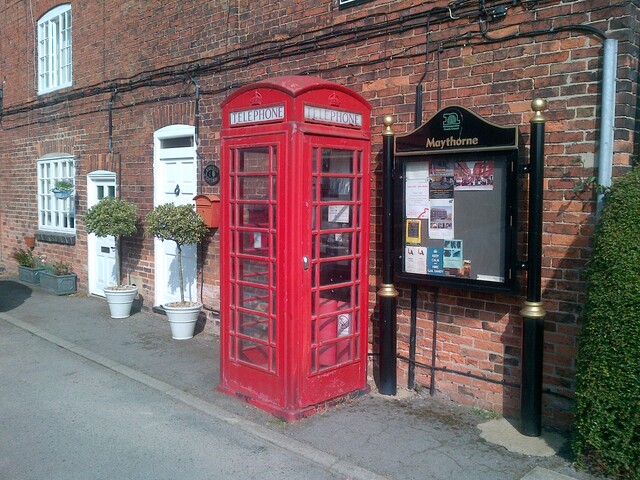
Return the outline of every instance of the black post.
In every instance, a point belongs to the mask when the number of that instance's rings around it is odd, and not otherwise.
[[[536,112],[531,120],[530,159],[528,170],[530,175],[529,184],[529,219],[527,269],[527,298],[520,312],[523,318],[522,367],[521,408],[521,433],[527,436],[535,437],[540,436],[541,432],[544,320],[546,312],[541,301],[542,220],[543,206],[544,152],[544,128],[545,120],[541,112],[546,109],[547,102],[542,99],[533,99],[532,109]]]
[[[379,310],[380,320],[379,339],[380,345],[379,368],[379,393],[386,395],[395,395],[397,387],[396,358],[396,299],[398,293],[393,284],[393,216],[394,198],[393,194],[394,186],[393,172],[394,156],[394,138],[392,128],[393,118],[387,115],[384,119],[385,129],[383,133],[383,202],[382,225],[383,258],[382,271],[382,283],[377,293],[380,298],[380,306]]]

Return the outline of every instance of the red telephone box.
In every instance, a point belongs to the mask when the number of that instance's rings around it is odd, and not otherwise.
[[[281,418],[291,421],[313,413],[317,405],[353,393],[367,390],[369,216],[370,188],[370,105],[361,96],[340,85],[312,77],[290,76],[266,80],[239,89],[222,103],[221,206],[221,391],[237,396]]]

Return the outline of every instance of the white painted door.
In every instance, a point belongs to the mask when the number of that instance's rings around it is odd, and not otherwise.
[[[170,202],[178,205],[185,204],[193,204],[197,189],[197,171],[194,126],[174,125],[156,131],[154,137],[154,206]],[[177,250],[175,242],[155,240],[155,306],[180,300],[180,295]],[[185,293],[185,301],[197,301],[197,245],[188,245],[183,247],[182,256]]]
[[[104,296],[103,289],[116,283],[115,252],[115,242],[113,236],[103,237],[98,237],[94,234],[89,234],[87,239],[88,257],[88,282],[89,292],[95,295]],[[89,208],[105,197],[115,197],[116,191],[116,174],[108,171],[95,171],[87,174],[87,196]]]

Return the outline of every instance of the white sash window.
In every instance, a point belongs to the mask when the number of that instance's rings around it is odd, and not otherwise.
[[[38,93],[41,94],[72,85],[72,24],[71,7],[68,3],[52,9],[39,20],[37,28],[38,46]]]
[[[54,155],[48,155],[39,160],[37,165],[38,179],[38,230],[74,234],[76,230],[75,219],[75,198],[73,194],[67,198],[61,199],[57,198],[52,191],[59,180],[65,180],[75,184],[75,163],[73,157]]]

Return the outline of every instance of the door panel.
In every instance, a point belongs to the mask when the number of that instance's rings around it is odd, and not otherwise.
[[[172,126],[159,130],[155,136],[155,183],[154,206],[166,203],[183,204],[193,204],[193,198],[197,193],[197,175],[196,152],[193,136],[194,132],[193,127],[185,126]],[[180,300],[179,274],[176,242],[155,240],[155,306]],[[182,249],[183,275],[186,301],[198,301],[197,292],[197,245],[185,245]]]
[[[115,251],[115,241],[113,236],[103,237],[98,237],[94,234],[90,234],[87,239],[88,257],[88,280],[89,292],[94,295],[104,296],[103,289],[116,284]],[[92,172],[87,177],[88,208],[92,206],[105,197],[115,197],[116,191],[116,175],[112,172]]]

